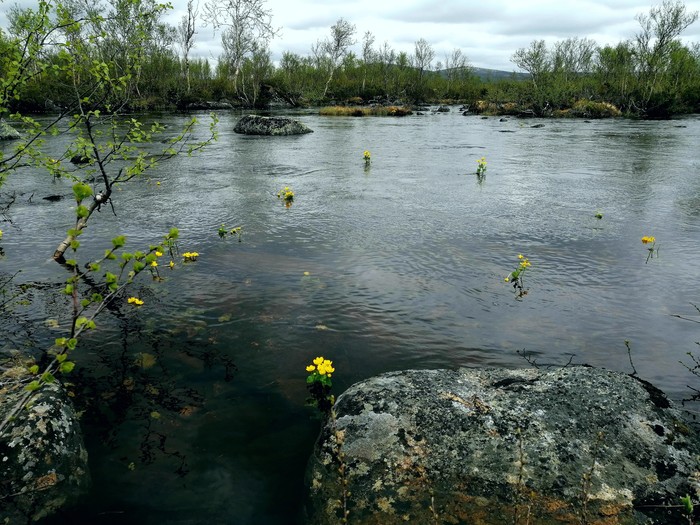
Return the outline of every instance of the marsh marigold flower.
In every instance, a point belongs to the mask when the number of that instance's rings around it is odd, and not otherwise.
[[[655,241],[655,237],[651,236],[644,236],[643,238],[642,236],[641,242],[644,244],[653,244]]]
[[[144,301],[136,297],[131,297],[129,298],[128,299],[128,304],[133,304],[137,306],[140,306],[144,304]]]

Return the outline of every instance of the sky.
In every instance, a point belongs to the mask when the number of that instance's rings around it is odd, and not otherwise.
[[[527,47],[534,40],[543,39],[550,44],[570,37],[591,38],[600,45],[615,44],[634,37],[640,26],[634,16],[648,13],[651,7],[660,4],[661,0],[645,3],[638,0],[530,0],[356,0],[265,0],[265,7],[272,12],[272,24],[280,30],[280,35],[270,42],[273,60],[277,61],[285,50],[307,56],[313,43],[330,35],[330,29],[340,17],[357,26],[353,51],[360,56],[362,37],[368,30],[375,36],[375,48],[385,43],[398,52],[414,53],[414,42],[422,37],[430,43],[435,52],[435,62],[441,61],[457,47],[466,55],[472,66],[510,71],[518,70],[509,59],[518,48]],[[220,36],[199,19],[195,46],[191,56],[215,59],[221,54]],[[185,13],[187,0],[170,0],[174,7],[165,19],[175,26]],[[700,42],[700,20],[687,29],[683,36],[685,42]],[[4,25],[4,13],[15,0],[0,0],[0,26]],[[700,11],[700,0],[686,0],[687,11]],[[31,5],[34,0],[20,0],[20,5]],[[199,0],[201,13],[206,0]]]

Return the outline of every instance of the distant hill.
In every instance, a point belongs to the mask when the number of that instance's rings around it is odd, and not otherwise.
[[[491,80],[491,81],[504,79],[525,80],[530,78],[529,74],[525,73],[509,72],[507,71],[473,67],[471,70],[474,75],[484,81]]]
[[[495,81],[504,79],[525,80],[530,78],[529,74],[524,73],[511,72],[500,70],[472,67],[470,69],[471,73],[479,78],[483,81]],[[446,77],[446,70],[439,70],[438,73]]]

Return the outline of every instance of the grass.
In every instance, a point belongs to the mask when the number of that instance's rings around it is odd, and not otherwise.
[[[338,106],[328,106],[320,109],[319,115],[324,116],[351,116],[355,117],[372,116],[404,116],[412,114],[412,110],[408,107],[390,106],[368,106],[364,107]]]

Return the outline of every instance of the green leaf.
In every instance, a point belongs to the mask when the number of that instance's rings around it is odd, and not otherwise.
[[[67,295],[72,295],[74,288],[72,284],[67,284],[64,290],[64,293]]]
[[[72,188],[77,202],[79,203],[86,198],[92,195],[92,190],[90,186],[81,182],[77,182],[79,183],[74,184]]]
[[[83,299],[81,302],[81,307],[84,308],[88,307],[91,303],[92,302],[88,299]]]
[[[68,338],[62,337],[64,338],[59,338],[55,339],[55,346],[62,348],[66,346],[68,340],[66,339]]]
[[[76,252],[80,245],[80,242],[76,240],[72,240],[70,244],[71,249],[75,250]]]
[[[55,382],[55,376],[49,372],[48,371],[43,373],[40,380],[42,382],[48,383],[51,383]]]
[[[85,206],[83,205],[79,205],[76,209],[76,214],[78,218],[83,218],[88,217],[89,213],[89,209]]]
[[[25,386],[25,390],[32,392],[37,390],[41,387],[41,383],[37,380],[31,382]]]
[[[39,366],[35,364],[29,368],[29,372],[32,374],[37,374],[39,371]]]
[[[66,353],[63,353],[56,355],[56,359],[59,363],[63,363],[67,358],[68,357]]]
[[[91,271],[96,272],[98,272],[100,269],[100,264],[96,263],[92,263],[89,267]]]
[[[124,246],[126,242],[126,237],[122,235],[121,235],[112,239],[112,241],[114,248],[120,248]]]
[[[66,374],[72,372],[75,366],[75,363],[70,361],[66,361],[62,363],[61,363],[59,367],[59,371],[62,373]]]
[[[73,350],[76,348],[78,341],[76,338],[72,338],[67,340],[66,346],[69,350]]]

